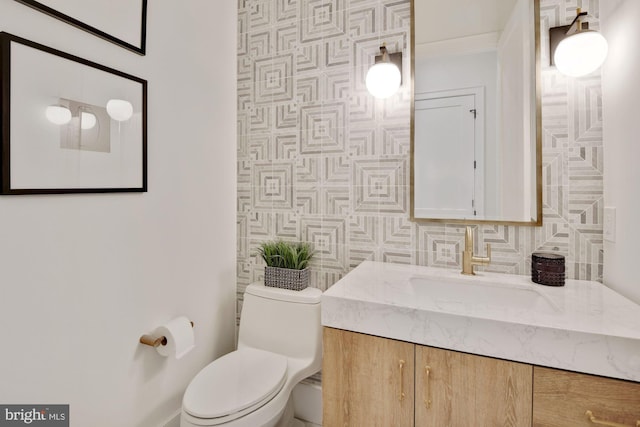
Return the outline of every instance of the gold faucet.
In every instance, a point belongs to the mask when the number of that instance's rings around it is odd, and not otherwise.
[[[462,253],[462,274],[469,275],[475,275],[474,270],[474,265],[489,265],[491,260],[491,249],[490,244],[486,244],[487,250],[487,256],[483,257],[475,256],[473,253],[473,228],[467,225],[465,235],[465,247]]]

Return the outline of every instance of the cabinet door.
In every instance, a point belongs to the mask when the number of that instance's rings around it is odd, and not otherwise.
[[[594,427],[598,425],[635,427],[640,424],[640,384],[624,381],[540,367],[534,367],[534,426],[545,427]],[[590,410],[593,422],[587,414]]]
[[[531,426],[532,384],[532,366],[524,364],[417,345],[416,350],[416,426],[483,426],[517,427]]]
[[[323,427],[342,427],[346,426],[361,427],[365,426],[386,427],[412,427],[414,419],[414,344],[329,328],[325,327],[323,333],[323,359],[322,378],[323,408]]]

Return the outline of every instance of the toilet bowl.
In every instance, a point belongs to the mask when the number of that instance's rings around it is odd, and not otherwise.
[[[180,427],[212,426],[235,427],[288,427],[292,421],[291,394],[293,387],[301,380],[319,371],[321,364],[320,290],[313,288],[296,291],[267,287],[257,282],[248,286],[245,292],[238,339],[238,349],[212,362],[199,372],[186,389],[183,399]]]

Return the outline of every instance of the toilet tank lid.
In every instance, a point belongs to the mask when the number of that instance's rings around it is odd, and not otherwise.
[[[320,303],[322,292],[320,289],[308,287],[300,291],[291,290],[265,286],[262,282],[256,282],[247,286],[246,293],[256,296],[266,298],[289,302],[305,304],[316,304]]]

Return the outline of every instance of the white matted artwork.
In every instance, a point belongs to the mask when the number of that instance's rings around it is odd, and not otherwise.
[[[2,64],[3,131],[2,136],[2,194],[67,193],[86,192],[146,191],[146,81],[138,78],[5,33],[0,33],[2,55],[9,60]]]
[[[56,18],[89,32],[104,39],[140,54],[144,56],[146,48],[146,20],[147,0],[15,0]]]

